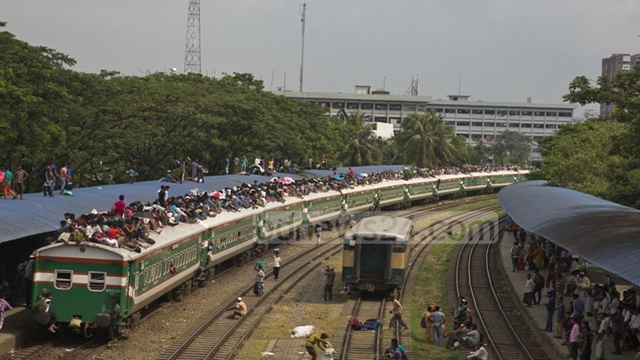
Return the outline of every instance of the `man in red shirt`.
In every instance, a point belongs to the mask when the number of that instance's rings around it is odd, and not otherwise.
[[[116,227],[109,227],[104,233],[108,238],[112,239],[116,239],[116,240],[120,237],[126,237],[126,234],[120,229]]]
[[[124,195],[120,195],[119,197],[119,201],[115,202],[113,208],[114,213],[121,216],[122,217],[124,217],[125,210],[126,208],[126,204],[124,201],[125,197]]]

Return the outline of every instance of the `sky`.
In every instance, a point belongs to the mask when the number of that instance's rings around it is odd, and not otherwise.
[[[384,87],[393,94],[403,94],[409,89],[413,75],[419,75],[419,94],[441,99],[460,91],[475,100],[525,103],[527,97],[541,97],[545,103],[560,103],[572,79],[581,74],[595,80],[601,72],[601,59],[615,53],[640,53],[640,1],[630,0],[307,0],[304,65],[304,91],[354,93],[354,84],[369,84],[375,89]],[[175,68],[183,72],[188,8],[188,0],[31,0],[27,1],[4,1],[0,7],[0,21],[9,22],[6,29],[30,44],[46,46],[70,55],[77,60],[76,71],[98,72],[102,69],[115,70],[127,75],[138,75]],[[266,91],[285,86],[287,90],[299,90],[302,1],[284,0],[201,0],[201,41],[203,74],[250,73],[263,80]]]

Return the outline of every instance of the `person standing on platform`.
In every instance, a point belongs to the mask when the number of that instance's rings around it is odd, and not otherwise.
[[[533,279],[531,278],[531,274],[527,274],[526,276],[526,280],[524,288],[524,294],[523,301],[526,305],[527,307],[531,307],[534,301],[533,295],[535,286]]]
[[[563,337],[563,322],[565,314],[565,306],[563,302],[564,298],[562,296],[558,297],[558,298],[556,302],[557,303],[556,310],[556,329],[555,333],[554,338],[562,339]]]
[[[278,281],[281,263],[282,259],[280,257],[280,250],[276,248],[274,251],[273,260],[273,269],[274,281]]]
[[[5,299],[5,294],[2,292],[0,292],[0,330],[2,329],[6,310],[12,310],[13,308]]]
[[[581,331],[578,318],[572,317],[571,320],[571,329],[569,335],[569,342],[570,356],[572,360],[578,360],[578,354],[580,346],[580,339]]]
[[[513,267],[512,272],[518,272],[519,265],[518,262],[519,264],[518,258],[519,260],[520,249],[518,245],[517,241],[514,241],[513,245],[510,250],[510,254],[512,261],[512,263]]]
[[[605,348],[604,343],[606,339],[606,335],[608,331],[610,324],[610,315],[607,313],[602,313],[601,319],[599,327],[597,332],[596,345],[596,359],[604,359],[605,357],[604,352],[605,354]]]
[[[553,316],[555,312],[556,302],[555,293],[552,291],[548,291],[546,295],[548,297],[548,301],[546,305],[547,312],[546,325],[544,329],[544,331],[548,332],[552,332],[553,330]]]

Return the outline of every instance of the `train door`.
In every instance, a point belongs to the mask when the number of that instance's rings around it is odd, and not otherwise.
[[[361,246],[359,266],[359,279],[362,281],[379,281],[388,279],[388,264],[390,252],[389,245],[383,244],[363,244]]]

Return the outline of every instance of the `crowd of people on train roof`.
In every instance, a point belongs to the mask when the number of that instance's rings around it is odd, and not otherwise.
[[[169,176],[162,179],[169,184],[162,184],[154,201],[144,204],[138,201],[127,204],[123,194],[108,211],[99,212],[95,210],[87,214],[83,214],[78,217],[68,212],[55,233],[55,241],[78,243],[88,241],[139,252],[155,243],[149,235],[153,233],[160,233],[165,226],[174,226],[180,223],[194,223],[217,215],[223,212],[238,212],[242,210],[262,207],[271,202],[286,202],[287,197],[296,197],[301,199],[312,193],[335,191],[374,184],[389,180],[408,180],[414,177],[435,177],[446,174],[458,174],[485,171],[516,170],[516,167],[504,168],[468,166],[464,167],[449,167],[433,170],[424,169],[418,172],[400,171],[386,171],[367,174],[357,174],[351,167],[346,174],[337,174],[334,170],[333,175],[320,178],[294,180],[289,177],[273,177],[262,183],[256,181],[252,184],[244,183],[235,187],[229,187],[215,191],[199,193],[195,191],[177,196],[170,196],[171,187],[170,183],[180,181],[169,172]],[[201,168],[191,167],[193,178],[186,179],[202,183]]]
[[[592,358],[605,359],[605,342],[607,338],[613,338],[613,355],[622,354],[622,350],[640,353],[640,319],[638,295],[633,287],[622,291],[608,274],[603,275],[602,282],[597,283],[588,277],[588,264],[568,251],[541,237],[528,233],[507,217],[507,229],[515,238],[510,250],[513,272],[530,271],[525,282],[523,301],[527,306],[542,305],[546,307],[546,322],[544,331],[554,333],[554,337],[563,340],[562,345],[566,345],[571,359],[587,360]],[[546,277],[541,273],[546,270]]]

